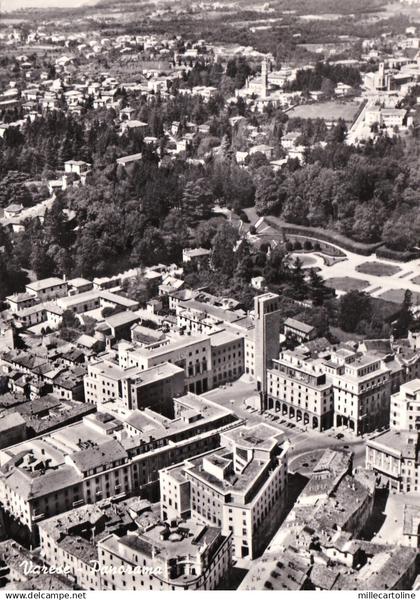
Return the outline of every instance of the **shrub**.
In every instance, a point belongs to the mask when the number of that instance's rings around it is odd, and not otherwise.
[[[361,242],[357,242],[337,232],[333,231],[323,230],[319,228],[288,224],[281,225],[276,221],[269,217],[265,217],[265,220],[269,225],[275,229],[280,230],[285,234],[311,237],[337,246],[349,251],[359,254],[367,256],[376,251],[383,243],[366,244]]]
[[[376,250],[377,257],[392,260],[406,262],[410,260],[416,259],[420,257],[420,251],[399,251],[393,250],[385,246],[382,246]]]

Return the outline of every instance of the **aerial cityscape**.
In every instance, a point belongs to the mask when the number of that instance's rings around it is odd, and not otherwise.
[[[0,37],[0,591],[166,591],[199,590],[315,592],[395,590],[420,591],[420,0],[15,0],[1,2]]]

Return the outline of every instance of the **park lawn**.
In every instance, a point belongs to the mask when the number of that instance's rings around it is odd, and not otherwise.
[[[370,282],[366,280],[358,279],[351,277],[336,277],[325,280],[325,285],[332,288],[342,291],[347,292],[351,290],[357,290],[361,291],[370,286]]]
[[[402,304],[406,290],[406,289],[392,289],[386,291],[378,297],[396,304]],[[412,297],[412,301],[413,305],[418,305],[420,302],[420,294],[414,293],[413,291]]]
[[[376,276],[391,276],[401,271],[401,269],[397,266],[379,262],[375,261],[368,261],[363,263],[356,267],[356,271],[366,274]]]

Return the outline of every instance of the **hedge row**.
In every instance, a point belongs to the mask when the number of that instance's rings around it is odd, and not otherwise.
[[[264,217],[267,223],[274,228],[281,229],[284,234],[306,235],[319,240],[336,245],[348,251],[366,256],[373,254],[382,243],[368,244],[355,241],[337,232],[323,230],[318,228],[296,225],[285,223],[279,223],[269,217]]]
[[[392,260],[404,262],[411,260],[416,259],[420,257],[420,251],[397,251],[390,249],[385,246],[380,246],[376,251],[377,257]]]

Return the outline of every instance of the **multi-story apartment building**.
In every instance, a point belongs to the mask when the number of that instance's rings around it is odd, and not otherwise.
[[[246,316],[243,311],[233,310],[229,310],[225,308],[193,299],[182,301],[176,306],[177,326],[181,328],[185,331],[194,334],[210,334],[223,329],[225,324],[231,324],[240,321]]]
[[[88,374],[84,377],[85,401],[99,406],[111,402],[120,402],[127,408],[131,410],[149,407],[164,414],[170,414],[173,398],[183,395],[185,391],[185,374],[182,368],[167,362],[143,370],[136,366],[125,368],[120,367],[112,358],[102,358],[88,363]]]
[[[142,493],[153,493],[159,478],[159,470],[165,467],[219,446],[221,429],[236,426],[237,419],[233,412],[203,398],[190,394],[174,401],[174,418],[170,419],[148,409],[137,413],[135,432],[130,424],[130,416],[126,423],[106,413],[98,413],[84,417],[82,421],[0,451],[0,495],[6,514],[20,524],[21,530],[33,534],[39,521],[77,506],[119,494],[132,493],[135,489]]]
[[[49,567],[58,571],[70,582],[77,585],[78,589],[93,590],[101,589],[101,571],[99,567],[98,542],[103,538],[112,534],[123,535],[135,527],[133,519],[140,521],[146,518],[148,522],[154,522],[153,515],[157,516],[153,505],[137,497],[122,500],[113,498],[75,508],[56,516],[48,518],[39,523],[40,556]]]
[[[416,431],[396,430],[392,429],[375,435],[366,441],[366,468],[371,469],[378,475],[379,482],[398,492],[420,492],[420,433]]]
[[[68,285],[66,281],[56,277],[51,277],[46,279],[34,281],[26,285],[26,292],[35,296],[39,302],[45,302],[57,298],[66,296],[68,292]]]
[[[144,370],[166,362],[174,364],[184,369],[186,386],[189,391],[200,394],[212,388],[212,360],[211,345],[209,337],[205,335],[168,335],[164,339],[145,345],[123,342],[118,345],[118,356],[119,366],[123,368],[135,367]]]
[[[244,426],[221,434],[221,448],[188,460],[181,464],[160,471],[161,502],[162,518],[166,520],[191,517],[214,527],[220,527],[224,534],[233,533],[233,551],[236,557],[253,559],[261,552],[270,534],[281,518],[287,489],[287,455],[289,444],[283,433],[268,425],[262,424],[251,427]]]
[[[24,292],[22,293],[17,293],[6,297],[6,301],[8,304],[11,311],[14,315],[19,315],[23,311],[33,306],[39,302],[37,298],[33,293]]]
[[[417,352],[417,334],[409,331],[408,340],[408,345],[402,341],[398,341],[393,343],[389,340],[366,340],[358,346],[358,350],[371,355],[374,354],[384,361],[385,365],[390,371],[391,389],[391,393],[396,393],[402,384],[406,382],[420,377],[420,353]]]
[[[210,335],[212,363],[212,374],[213,386],[217,386],[229,381],[238,379],[244,373],[244,335],[231,329],[226,329]]]
[[[94,289],[82,293],[59,298],[56,302],[63,310],[70,310],[77,314],[81,314],[95,309],[109,307],[113,308],[117,307],[123,310],[136,310],[138,307],[138,302],[129,299],[125,297],[106,290],[98,289]]]
[[[371,431],[380,426],[388,425],[389,418],[391,387],[390,382],[390,372],[381,359],[374,355],[360,353],[342,348],[331,353],[330,359],[324,361],[325,373],[330,377],[334,390],[334,427],[347,426],[358,435]]]
[[[161,523],[149,527],[145,530],[119,536],[112,534],[102,539],[98,545],[99,569],[103,574],[101,578],[101,590],[152,590],[156,591],[181,590],[213,590],[228,573],[231,566],[232,546],[231,534],[222,534],[220,528],[197,523],[192,518],[175,524]],[[116,564],[121,568],[113,569]]]
[[[402,385],[399,391],[391,396],[390,425],[391,429],[404,430],[410,431],[415,430],[420,431],[420,379],[415,379]]]
[[[289,351],[281,352],[279,358],[272,361],[272,368],[267,370],[267,378],[268,408],[273,408],[281,413],[284,418],[295,420],[311,428],[321,431],[332,426],[333,422],[334,404],[333,386],[330,379],[326,374],[321,359],[308,359],[301,353]]]

